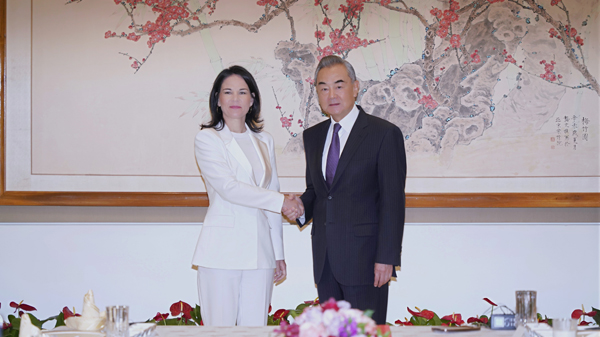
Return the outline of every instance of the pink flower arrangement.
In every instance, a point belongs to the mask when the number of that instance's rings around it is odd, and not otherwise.
[[[317,306],[306,307],[302,313],[296,318],[292,324],[282,321],[279,328],[274,331],[281,336],[291,337],[302,336],[349,336],[380,336],[377,325],[374,320],[370,318],[369,312],[365,313],[357,309],[352,309],[349,303],[345,301],[335,301],[332,297],[330,300]]]

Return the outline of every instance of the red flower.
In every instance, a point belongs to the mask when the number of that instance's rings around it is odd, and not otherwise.
[[[443,15],[444,19],[446,19],[450,21],[450,22],[454,22],[458,20],[459,17],[458,16],[454,11],[450,10],[444,10]]]
[[[437,8],[433,8],[430,12],[432,16],[434,16],[438,18],[438,19],[442,17],[442,12],[441,10]]]
[[[592,317],[596,315],[596,313],[595,311],[591,311],[587,313],[579,309],[577,309],[573,311],[571,317],[574,319],[578,319],[582,316],[585,316]]]
[[[325,32],[317,30],[316,32],[315,30],[315,36],[317,39],[318,40],[324,40],[325,36]]]
[[[418,317],[422,317],[428,320],[432,319],[435,315],[435,313],[431,311],[427,310],[423,310],[419,312],[412,311],[411,309],[407,307],[407,309],[413,316]]]
[[[395,323],[396,324],[403,326],[413,326],[413,322],[412,324],[411,322],[407,320],[403,322],[404,321],[398,320],[396,320]]]
[[[153,319],[157,322],[164,320],[166,320],[169,315],[168,313],[161,314],[160,312],[157,312],[156,316]]]
[[[333,297],[326,302],[322,304],[321,305],[322,309],[324,310],[333,309],[336,311],[340,310],[339,309],[339,306],[338,308],[337,303]]]
[[[332,20],[326,17],[326,19],[325,17],[322,23],[324,25],[330,25],[332,21]]]
[[[433,110],[433,109],[437,108],[438,104],[432,97],[431,95],[426,95],[419,99],[418,103],[425,105],[425,107]]]
[[[264,6],[269,5],[273,6],[277,6],[278,4],[279,3],[275,0],[259,0],[258,2],[257,0],[257,5]]]
[[[454,47],[456,48],[460,46],[460,39],[461,41],[460,35],[456,34],[453,34],[450,39],[450,44]]]
[[[15,314],[18,310],[29,311],[36,311],[37,309],[32,306],[25,304],[24,304],[22,300],[18,305],[16,302],[12,302],[10,303],[10,307],[15,308]]]
[[[317,305],[319,304],[319,300],[318,298],[313,301],[304,301],[305,304],[313,305]],[[300,120],[299,121],[300,123]]]
[[[437,29],[437,32],[436,32],[439,37],[443,39],[444,38],[448,35],[448,29],[445,27],[439,26],[441,27]]]
[[[71,317],[78,317],[82,315],[75,313],[71,312],[71,311],[66,305],[62,310],[63,315],[65,320]]]
[[[487,298],[483,298],[483,300],[484,300],[493,306],[497,306],[497,304],[496,304],[489,299]]]
[[[441,318],[442,320],[446,320],[449,321],[449,324],[454,324],[458,326],[464,324],[464,320],[462,320],[461,314],[451,314],[453,315],[448,315]]]
[[[190,305],[182,301],[178,301],[180,302],[173,303],[170,307],[170,311],[172,316],[177,316],[183,313],[183,317],[187,319],[191,319],[191,315],[190,314],[193,309]]]
[[[551,6],[553,6],[557,5],[560,1],[561,0],[552,0],[551,2]]]
[[[290,311],[290,310],[283,309],[279,309],[274,313],[273,318],[276,320],[282,320],[286,318]]]
[[[488,318],[484,316],[483,316],[479,318],[475,317],[472,317],[468,318],[467,323],[478,323],[487,324],[488,322]]]
[[[583,39],[579,36],[578,35],[575,39],[575,41],[578,45],[583,46],[584,44]]]

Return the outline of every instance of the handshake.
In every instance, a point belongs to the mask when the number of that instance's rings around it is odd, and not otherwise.
[[[292,193],[287,195],[284,199],[284,202],[282,208],[282,213],[290,220],[294,221],[298,218],[304,214],[304,207],[302,202],[300,198],[296,195]]]

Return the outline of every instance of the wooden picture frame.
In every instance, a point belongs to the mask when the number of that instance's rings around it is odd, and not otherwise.
[[[6,87],[7,83],[6,70],[6,0],[0,0],[0,41],[1,75],[2,85],[0,89],[0,197],[0,205],[37,206],[121,206],[168,207],[175,206],[206,207],[209,203],[207,193],[165,193],[127,192],[99,192],[7,191],[6,186]],[[413,208],[500,208],[575,207],[600,207],[600,193],[407,193],[406,198],[406,207]]]

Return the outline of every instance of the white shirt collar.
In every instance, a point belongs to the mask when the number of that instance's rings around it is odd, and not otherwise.
[[[358,117],[359,111],[356,105],[354,105],[351,111],[343,118],[338,122],[341,126],[342,130],[346,132],[351,132],[352,128]],[[334,128],[333,127],[333,124],[336,123],[330,116],[331,122],[330,129]]]

